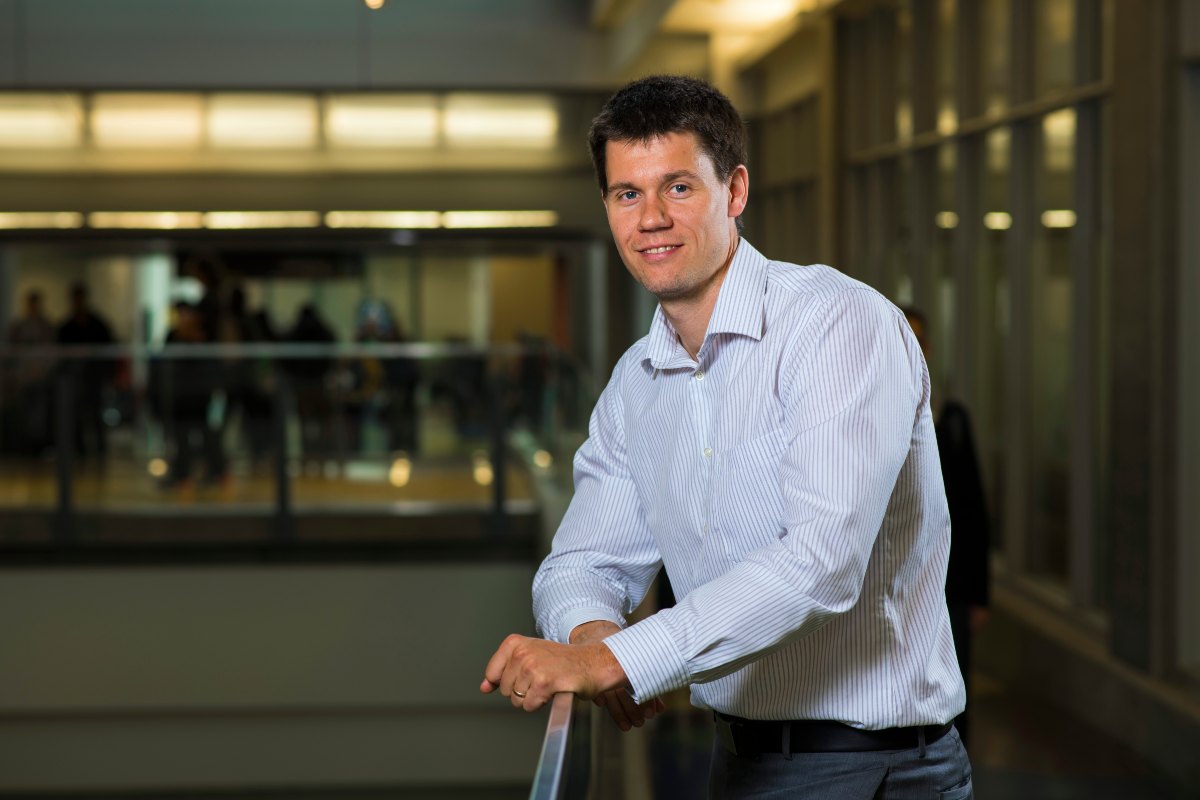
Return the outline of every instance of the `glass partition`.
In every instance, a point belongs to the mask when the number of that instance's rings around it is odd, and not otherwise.
[[[163,346],[0,346],[0,544],[226,544],[289,541],[377,542],[504,532],[514,519],[536,517],[538,481],[569,485],[571,457],[584,436],[594,390],[584,370],[566,355],[542,343],[485,347],[407,343],[209,345],[176,342]]]

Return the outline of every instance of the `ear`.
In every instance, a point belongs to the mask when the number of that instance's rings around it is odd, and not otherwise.
[[[743,165],[739,165],[731,172],[729,187],[730,197],[728,211],[729,217],[736,218],[742,214],[748,202],[749,184],[748,169]]]

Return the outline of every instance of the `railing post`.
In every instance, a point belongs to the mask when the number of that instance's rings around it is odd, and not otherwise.
[[[73,513],[72,472],[74,451],[75,413],[75,384],[72,373],[73,365],[68,362],[60,366],[55,386],[56,466],[57,509],[55,525],[55,537],[61,545],[74,539],[75,530]]]
[[[506,497],[506,435],[507,411],[505,407],[506,391],[506,382],[502,371],[497,370],[492,377],[489,408],[491,441],[490,452],[493,480],[492,533],[497,536],[502,536],[507,532]]]
[[[285,542],[293,540],[295,535],[295,522],[291,505],[291,488],[288,470],[287,437],[287,413],[290,388],[286,373],[281,364],[277,363],[276,368],[272,423],[272,444],[274,475],[276,492],[275,496],[274,535],[277,541]]]

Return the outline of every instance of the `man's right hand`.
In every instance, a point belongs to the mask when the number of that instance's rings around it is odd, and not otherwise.
[[[622,731],[627,731],[634,727],[641,727],[647,719],[651,719],[658,713],[665,711],[665,705],[661,699],[655,698],[640,704],[636,703],[625,688],[620,687],[602,693],[594,699],[595,704],[606,708],[615,722]],[[579,625],[572,630],[569,638],[570,644],[584,644],[601,641],[620,630],[619,626],[609,621],[599,620]]]

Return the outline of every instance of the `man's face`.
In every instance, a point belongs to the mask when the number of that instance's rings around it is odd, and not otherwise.
[[[661,301],[681,300],[699,296],[729,261],[737,241],[736,218],[745,207],[749,180],[745,167],[739,165],[725,182],[717,177],[711,158],[705,154],[692,133],[672,133],[647,142],[609,141],[606,146],[607,191],[603,199],[611,231],[622,258],[632,275]]]

